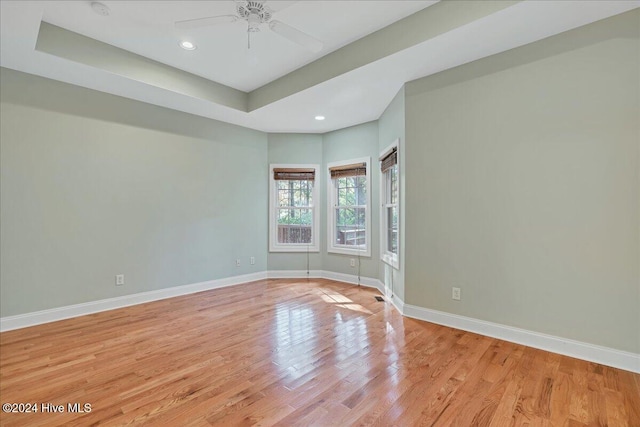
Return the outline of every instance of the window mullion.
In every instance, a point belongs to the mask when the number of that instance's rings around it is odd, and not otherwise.
[[[318,165],[285,165],[278,164],[270,166],[270,177],[271,181],[270,190],[274,192],[270,198],[270,251],[296,252],[301,251],[303,247],[314,252],[319,250],[318,219],[315,210],[314,201],[318,199],[317,177],[319,169]]]

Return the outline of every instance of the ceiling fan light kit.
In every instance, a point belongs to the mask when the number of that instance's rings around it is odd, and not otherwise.
[[[265,5],[266,1],[252,1],[238,1],[236,4],[236,9],[238,16],[248,22],[248,32],[260,32],[259,25],[262,23],[266,23],[270,21],[272,17],[272,12],[270,8]]]
[[[250,48],[250,33],[260,32],[260,28],[261,24],[268,24],[269,29],[275,33],[315,53],[320,52],[323,48],[323,43],[314,37],[280,21],[272,19],[274,13],[266,4],[267,0],[236,0],[236,11],[237,15],[224,15],[192,19],[175,22],[176,28],[188,29],[234,22],[240,19],[247,22],[247,26],[248,48]]]

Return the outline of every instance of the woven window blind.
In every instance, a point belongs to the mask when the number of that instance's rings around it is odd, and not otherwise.
[[[366,176],[366,163],[362,162],[364,163],[359,163],[347,165],[338,166],[329,168],[330,174],[332,179],[336,178],[345,177]]]
[[[381,159],[380,163],[381,165],[381,170],[383,173],[385,172],[392,167],[397,164],[397,147],[394,147],[391,152]]]
[[[311,168],[273,168],[274,180],[309,180],[313,181],[315,178],[315,169]]]

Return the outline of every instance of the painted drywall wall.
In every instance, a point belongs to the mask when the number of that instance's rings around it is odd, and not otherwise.
[[[379,278],[379,217],[377,209],[379,197],[379,172],[377,168],[378,148],[378,130],[377,121],[339,130],[322,135],[314,134],[268,134],[269,146],[268,153],[269,163],[316,163],[322,165],[318,181],[321,196],[319,201],[320,223],[320,253],[309,253],[309,270],[324,270],[343,274],[358,275],[358,268],[350,267],[350,259],[356,256],[327,253],[327,163],[363,157],[371,157],[372,173],[371,189],[372,193],[372,256],[360,258],[360,273],[362,277]],[[307,253],[279,253],[269,252],[268,257],[268,270],[307,270]]]
[[[322,164],[322,135],[316,134],[268,134],[268,158],[269,164]],[[321,219],[319,240],[321,252],[313,252],[308,254],[304,253],[290,253],[268,252],[268,270],[307,270],[307,266],[311,270],[322,270],[322,256],[325,225]],[[319,185],[320,195],[324,190],[324,168],[320,168],[319,175],[316,180],[316,185]],[[324,206],[319,199],[316,204],[320,214],[318,218],[322,219],[322,213]],[[268,183],[265,189],[268,195]]]
[[[399,138],[399,159],[398,161],[400,173],[400,225],[399,234],[400,240],[399,255],[400,261],[398,270],[381,261],[379,264],[380,268],[379,278],[391,292],[401,300],[404,300],[404,286],[405,244],[404,240],[405,230],[405,200],[403,196],[405,193],[405,171],[403,166],[406,160],[404,147],[405,133],[405,90],[403,86],[378,120],[378,125],[379,143],[378,147],[379,153],[386,149],[390,144]]]
[[[640,71],[639,14],[637,10],[407,84],[406,91],[406,240],[405,301],[410,304],[467,316],[640,354],[640,159]],[[452,301],[451,286],[462,288],[462,301]]]
[[[2,68],[0,115],[1,199],[1,260],[0,269],[1,313],[3,317],[45,309],[266,270],[267,224],[267,213],[267,134],[13,71]],[[115,286],[115,274],[125,274],[125,286]],[[250,256],[256,256],[256,265],[249,265]],[[241,258],[241,267],[235,267],[235,258]]]
[[[362,277],[378,278],[379,272],[379,208],[379,170],[377,166],[378,148],[378,122],[375,121],[323,134],[323,167],[326,171],[328,163],[366,157],[371,157],[371,187],[371,256],[363,256],[359,258],[360,265],[359,272]],[[358,267],[350,267],[350,259],[359,257],[344,254],[326,253],[328,232],[326,227],[327,221],[327,178],[325,178],[325,189],[322,193],[322,203],[323,207],[322,219],[324,239],[323,247],[323,270],[352,275],[358,275]]]

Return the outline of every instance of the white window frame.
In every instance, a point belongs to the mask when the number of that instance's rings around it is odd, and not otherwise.
[[[387,230],[388,218],[387,199],[390,189],[387,177],[387,173],[380,173],[380,246],[381,261],[391,266],[397,270],[400,268],[400,253],[401,243],[400,245],[401,236],[400,232],[401,226],[401,202],[402,198],[401,187],[401,175],[400,152],[400,140],[396,139],[380,153],[379,162],[396,148],[397,152],[397,169],[398,191],[397,210],[398,208],[398,240],[397,242],[398,254],[388,251],[388,241]]]
[[[327,185],[327,252],[332,253],[357,256],[371,256],[371,180],[372,173],[371,168],[371,157],[363,157],[349,160],[328,163],[326,168],[328,184]],[[366,187],[365,226],[365,235],[366,245],[365,249],[355,248],[344,245],[335,245],[334,234],[336,225],[335,202],[337,198],[336,187],[336,181],[332,179],[329,169],[335,167],[344,166],[358,163],[366,163]]]
[[[269,173],[269,252],[319,252],[320,248],[319,239],[320,228],[319,225],[320,220],[319,216],[320,175],[320,166],[317,164],[270,164]],[[277,219],[278,218],[277,211],[278,207],[276,186],[277,182],[274,178],[274,168],[299,168],[304,169],[313,168],[315,171],[315,176],[312,195],[312,206],[308,207],[312,210],[312,239],[311,244],[301,243],[279,243],[277,239],[277,232],[278,228]]]

